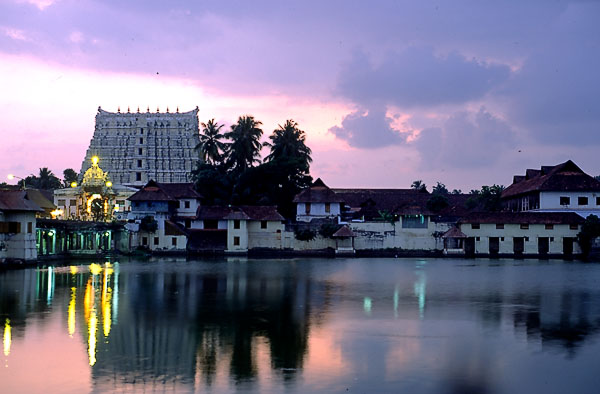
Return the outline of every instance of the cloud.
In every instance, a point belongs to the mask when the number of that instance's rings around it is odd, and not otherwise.
[[[2,32],[3,30],[4,35],[14,40],[23,41],[27,41],[29,40],[26,34],[23,30],[7,27],[2,27]]]
[[[385,106],[373,106],[365,111],[359,110],[351,113],[343,118],[341,127],[335,126],[330,128],[329,132],[333,133],[336,137],[347,142],[350,146],[358,148],[379,148],[391,145],[397,145],[405,142],[405,137],[391,126],[393,119],[387,116]]]
[[[376,64],[362,51],[355,51],[351,60],[345,64],[340,74],[336,89],[337,93],[357,103],[366,103],[377,100],[405,108],[462,103],[481,98],[493,88],[506,81],[510,74],[510,68],[505,65],[488,63],[474,59],[468,59],[456,52],[452,52],[445,56],[436,56],[431,48],[411,47],[401,52],[391,52],[384,56],[382,61]]]
[[[515,122],[528,131],[535,140],[544,144],[563,145],[577,145],[600,144],[600,101],[598,97],[598,88],[600,84],[600,39],[600,26],[597,22],[597,17],[600,13],[600,3],[572,4],[548,32],[547,41],[528,57],[521,68],[502,91],[502,96],[505,100],[508,116]]]
[[[449,168],[490,167],[500,160],[504,152],[515,149],[517,138],[517,133],[507,122],[492,114],[482,107],[475,113],[463,111],[454,114],[445,121],[442,127],[423,129],[413,144],[420,153],[422,168]]]

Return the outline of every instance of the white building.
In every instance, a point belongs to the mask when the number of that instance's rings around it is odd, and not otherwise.
[[[297,209],[296,221],[309,222],[314,219],[338,218],[341,213],[341,208],[344,202],[342,198],[324,184],[324,182],[319,178],[308,188],[296,195],[293,201],[296,203]]]
[[[576,164],[570,160],[555,166],[542,166],[540,170],[528,169],[525,175],[519,176],[514,176],[512,184],[503,191],[502,195],[503,203],[507,210],[515,212],[526,211],[549,212],[575,212],[584,217],[593,214],[600,216],[600,182],[580,169]]]
[[[27,192],[18,190],[0,190],[0,262],[6,259],[23,260],[37,260],[36,237],[36,213],[43,212],[41,208],[27,198]]]

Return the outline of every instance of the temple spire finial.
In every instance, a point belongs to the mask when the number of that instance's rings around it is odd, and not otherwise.
[[[179,108],[177,105],[176,112],[177,113],[179,113]]]
[[[127,112],[128,113],[130,113],[130,108],[128,105]]]
[[[118,107],[118,110],[117,110],[119,114],[121,112],[120,107],[119,105]]]

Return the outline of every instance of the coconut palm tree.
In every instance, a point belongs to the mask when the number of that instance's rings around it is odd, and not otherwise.
[[[227,148],[227,144],[219,140],[225,137],[220,131],[223,126],[222,124],[218,124],[213,118],[206,123],[201,123],[202,128],[202,132],[200,135],[200,143],[194,148],[200,152],[200,157],[204,162],[215,165],[221,161],[223,157],[223,152],[225,152]]]
[[[237,123],[231,126],[231,131],[224,135],[231,141],[226,152],[228,156],[227,161],[231,168],[236,172],[243,172],[254,164],[259,162],[260,151],[262,147],[260,140],[263,132],[260,126],[262,122],[255,120],[253,116],[239,116]]]
[[[273,134],[268,138],[272,141],[264,144],[270,148],[270,154],[266,157],[265,161],[269,161],[285,159],[297,161],[299,168],[302,172],[308,173],[311,160],[311,149],[305,143],[305,132],[298,128],[298,123],[290,119],[286,121],[284,125],[273,131]]]

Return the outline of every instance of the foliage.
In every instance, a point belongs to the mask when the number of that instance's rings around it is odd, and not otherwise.
[[[266,161],[280,160],[284,159],[289,160],[295,160],[297,164],[297,168],[300,173],[307,174],[309,173],[310,162],[312,161],[311,155],[312,151],[305,143],[305,132],[298,128],[298,123],[292,120],[287,120],[283,126],[279,125],[279,128],[273,131],[273,134],[268,138],[272,141],[264,144],[270,148],[270,154],[266,157]]]
[[[64,187],[70,187],[71,183],[73,182],[77,182],[78,180],[78,175],[72,168],[68,168],[63,171],[63,177]]]
[[[263,123],[255,120],[253,116],[239,116],[237,123],[231,126],[231,131],[225,134],[225,137],[231,140],[227,150],[227,164],[234,172],[241,173],[251,167],[256,163],[260,162],[259,157],[262,146],[260,139],[263,133],[259,126]]]
[[[426,191],[426,184],[421,180],[416,180],[412,182],[411,187],[413,189],[421,191]]]
[[[158,228],[158,224],[154,217],[150,216],[145,216],[145,217],[141,219],[140,228],[140,230],[148,232],[155,232]]]
[[[453,189],[451,193],[451,194],[456,195],[462,194],[462,190],[460,189]]]
[[[324,238],[331,238],[335,232],[337,232],[340,227],[339,225],[331,223],[325,223],[323,224],[322,224],[319,230],[319,234]]]
[[[442,182],[437,182],[436,187],[435,185],[432,189],[432,194],[446,195],[450,193],[449,192],[445,185],[446,184],[440,183]]]
[[[504,189],[504,185],[497,185],[495,184],[491,186],[482,186],[481,190],[470,190],[471,197],[469,197],[465,203],[466,208],[471,209],[478,208],[484,211],[500,211],[502,208],[501,196]]]
[[[317,235],[316,231],[309,229],[296,229],[295,232],[295,238],[301,241],[309,241],[313,240],[316,236]]]
[[[395,221],[397,221],[395,216],[393,214],[386,210],[378,210],[379,218],[379,219],[383,221],[388,222],[393,225]]]
[[[200,143],[194,148],[200,152],[200,159],[207,163],[215,165],[222,162],[224,154],[227,150],[227,144],[221,141],[225,136],[220,131],[224,125],[216,123],[214,118],[205,123],[201,123],[202,128],[202,132],[200,135]]]
[[[428,200],[426,204],[427,209],[435,213],[437,213],[441,211],[449,205],[448,199],[446,195],[438,192],[433,194]]]
[[[595,238],[600,237],[600,219],[595,215],[589,215],[582,226],[580,231],[577,236],[579,244],[582,250],[583,255],[587,257],[591,250],[592,243]]]
[[[233,182],[224,165],[215,165],[199,161],[196,169],[192,173],[192,178],[195,184],[195,188],[203,197],[204,204],[211,205],[226,205],[230,203]]]
[[[600,181],[600,175],[596,176],[594,178],[599,181]]]
[[[38,176],[32,175],[29,176],[24,179],[19,181],[19,186],[26,188],[33,188],[38,189],[51,190],[58,189],[62,187],[62,183],[60,179],[53,174],[51,170],[46,167],[39,169],[39,172]]]

